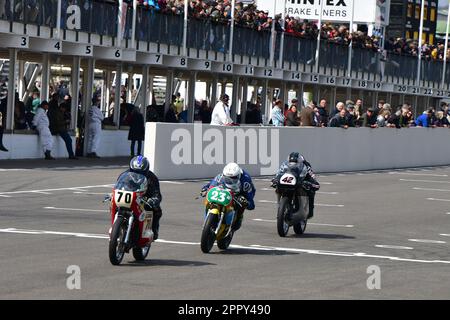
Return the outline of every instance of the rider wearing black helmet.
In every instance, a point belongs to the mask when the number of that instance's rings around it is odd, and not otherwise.
[[[308,219],[312,218],[314,214],[314,204],[315,192],[319,190],[320,186],[319,182],[316,180],[315,175],[313,171],[309,162],[305,160],[305,158],[297,152],[291,152],[287,160],[282,163],[276,174],[277,177],[283,174],[289,169],[294,169],[294,171],[297,167],[300,171],[302,165],[305,165],[307,169],[307,174],[305,179],[302,184],[303,188],[307,191],[309,198],[309,212]],[[275,188],[276,179],[271,180]]]
[[[144,209],[147,211],[153,210],[153,217],[152,230],[154,234],[154,240],[158,239],[159,225],[159,221],[162,215],[162,211],[160,205],[162,200],[162,196],[160,190],[159,180],[154,173],[150,171],[150,164],[147,158],[140,155],[141,156],[134,157],[130,162],[130,168],[125,172],[133,172],[138,173],[144,175],[147,179],[148,184],[146,193],[143,199],[148,203],[144,205]]]

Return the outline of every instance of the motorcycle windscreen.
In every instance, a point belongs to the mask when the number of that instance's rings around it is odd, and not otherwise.
[[[123,172],[119,177],[114,187],[115,190],[119,190],[131,192],[144,192],[147,190],[147,186],[148,184],[147,179],[144,175],[133,172]]]

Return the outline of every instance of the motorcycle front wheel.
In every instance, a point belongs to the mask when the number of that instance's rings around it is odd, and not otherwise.
[[[222,239],[217,241],[217,245],[219,249],[224,250],[228,249],[229,245],[230,246],[234,233],[232,230],[228,236]]]
[[[277,230],[280,237],[284,237],[288,234],[289,228],[290,227],[286,220],[287,215],[291,209],[290,199],[287,197],[281,197],[279,204],[277,216]]]
[[[149,253],[151,246],[150,242],[148,245],[142,248],[141,247],[137,247],[133,248],[132,253],[133,251],[133,257],[134,257],[136,261],[144,261]]]
[[[125,247],[123,243],[125,239],[127,228],[126,224],[124,222],[124,217],[118,216],[113,226],[110,239],[109,246],[109,256],[110,262],[114,265],[118,265],[122,262],[125,252]]]
[[[203,253],[209,253],[213,246],[216,239],[215,230],[217,227],[218,220],[218,216],[214,214],[209,214],[203,228],[201,239],[201,249]]]
[[[307,224],[307,220],[303,220],[293,226],[294,232],[298,235],[304,234]]]

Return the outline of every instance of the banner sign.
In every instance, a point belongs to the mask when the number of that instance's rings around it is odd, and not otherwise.
[[[323,6],[322,21],[350,21],[352,18],[353,0],[321,0],[324,1]],[[320,15],[320,9],[321,7],[320,0],[287,0],[286,7],[286,14],[290,16],[297,17],[301,19],[318,20]]]

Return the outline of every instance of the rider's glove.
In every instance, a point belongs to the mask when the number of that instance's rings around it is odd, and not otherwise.
[[[276,188],[277,186],[277,179],[275,178],[273,178],[271,182],[272,182],[271,186],[272,188]]]
[[[147,212],[148,211],[152,210],[155,206],[154,200],[152,199],[146,199],[144,204],[144,208]]]
[[[246,198],[244,196],[240,196],[237,198],[237,202],[240,207],[245,208],[248,206],[248,202]]]
[[[208,189],[207,187],[203,187],[201,190],[200,195],[201,197],[205,197],[207,193]]]

